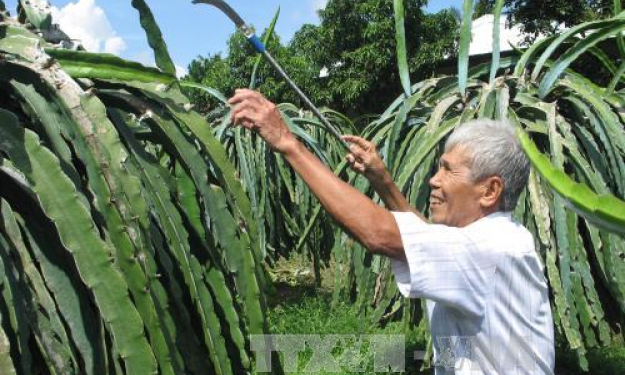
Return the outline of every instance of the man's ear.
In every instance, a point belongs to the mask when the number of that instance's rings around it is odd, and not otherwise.
[[[497,208],[501,202],[504,186],[504,182],[500,176],[491,176],[484,179],[482,183],[482,194],[480,198],[480,205],[485,209]]]

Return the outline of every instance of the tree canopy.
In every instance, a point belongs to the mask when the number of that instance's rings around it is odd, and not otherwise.
[[[333,107],[347,113],[374,113],[386,107],[399,91],[400,85],[397,66],[393,2],[385,0],[330,0],[325,9],[320,11],[321,24],[316,27],[310,27],[294,37],[292,46],[303,53],[307,50],[316,52],[310,55],[316,65],[328,69],[327,88],[332,100]],[[455,44],[458,22],[452,11],[445,10],[435,14],[426,14],[422,9],[426,2],[422,0],[405,1],[405,15],[406,37],[410,71],[416,81],[434,73],[434,68],[438,62],[455,55]],[[314,48],[309,39],[321,48]]]
[[[504,6],[508,16],[508,22],[521,25],[521,30],[528,35],[528,43],[537,38],[540,34],[549,35],[556,33],[560,27],[568,27],[585,22],[608,17],[612,14],[614,0],[504,0]],[[496,0],[478,0],[475,13],[477,17],[492,12]]]
[[[268,49],[294,80],[317,104],[328,106],[351,115],[380,112],[400,91],[394,34],[393,1],[383,0],[330,0],[324,10],[320,11],[320,25],[305,24],[294,36],[291,42],[285,45],[274,35]],[[455,56],[457,31],[459,23],[454,11],[444,10],[435,14],[427,14],[422,10],[425,0],[413,0],[405,2],[407,44],[410,72],[416,81],[434,74],[435,68],[439,62]],[[217,89],[228,95],[235,87],[245,87],[249,85],[256,56],[240,34],[235,34],[229,39],[227,56],[217,54],[195,59],[189,67],[189,79]],[[273,101],[300,104],[299,100],[269,66],[263,62],[257,75],[256,87]],[[199,110],[204,112],[216,102],[202,93],[192,92],[191,96]],[[320,72],[325,68],[329,75],[320,78]]]

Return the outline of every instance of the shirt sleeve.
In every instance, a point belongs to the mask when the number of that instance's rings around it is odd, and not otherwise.
[[[496,253],[480,250],[479,245],[475,243],[464,233],[462,229],[426,223],[410,212],[392,212],[399,228],[407,261],[391,259],[392,267],[399,290],[403,296],[413,298],[424,298],[451,306],[463,313],[476,316],[482,316],[487,295],[490,291],[489,281],[493,278],[498,258]]]

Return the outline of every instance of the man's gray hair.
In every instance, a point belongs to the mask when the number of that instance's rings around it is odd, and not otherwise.
[[[500,206],[500,211],[513,211],[521,193],[528,182],[530,167],[529,161],[522,148],[515,132],[515,127],[507,121],[495,121],[487,119],[480,119],[465,123],[458,127],[449,138],[445,145],[445,153],[457,147],[463,147],[468,154],[472,182],[477,182],[487,177],[497,175],[503,180],[504,186]]]

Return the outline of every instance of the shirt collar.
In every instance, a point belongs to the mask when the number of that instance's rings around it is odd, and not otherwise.
[[[484,224],[492,221],[501,219],[511,221],[512,219],[512,212],[497,211],[479,219],[465,227],[466,228]]]

